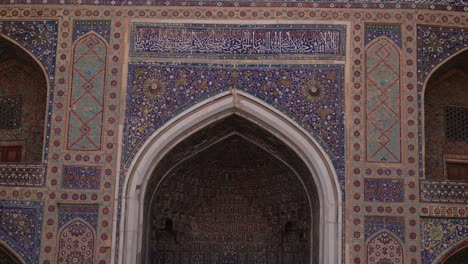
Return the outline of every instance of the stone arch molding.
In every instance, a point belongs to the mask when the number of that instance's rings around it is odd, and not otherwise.
[[[446,249],[432,262],[435,264],[443,264],[452,256],[458,253],[466,248],[468,248],[468,238],[465,238]]]
[[[319,257],[319,263],[330,264],[341,262],[342,242],[342,195],[337,175],[330,158],[325,151],[311,135],[291,119],[259,99],[233,88],[203,101],[174,117],[151,136],[140,149],[127,170],[123,184],[121,218],[120,229],[114,228],[115,232],[119,232],[118,259],[117,263],[139,263],[142,251],[144,214],[143,207],[145,191],[153,171],[160,160],[174,147],[181,141],[212,123],[231,115],[236,114],[260,126],[274,135],[294,151],[305,163],[316,186],[319,199]],[[120,192],[116,191],[116,200]],[[118,242],[114,238],[114,243]]]

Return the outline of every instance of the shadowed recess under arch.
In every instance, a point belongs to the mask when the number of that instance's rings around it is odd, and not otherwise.
[[[181,142],[169,152],[157,166],[146,189],[145,202],[145,224],[147,236],[143,242],[147,257],[158,263],[205,261],[261,261],[274,262],[295,261],[299,263],[317,263],[318,247],[312,248],[313,244],[318,245],[318,225],[311,224],[318,221],[318,199],[307,168],[300,158],[290,149],[273,135],[251,122],[236,115],[232,115],[197,132]],[[189,252],[182,253],[183,248],[198,248]]]

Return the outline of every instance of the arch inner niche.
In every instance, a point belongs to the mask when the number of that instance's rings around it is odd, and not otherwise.
[[[309,180],[307,169],[300,159],[294,152],[268,132],[260,127],[238,116],[233,115],[217,122],[194,134],[180,143],[166,155],[156,168],[148,185],[145,197],[145,234],[143,250],[146,256],[145,263],[316,263],[318,258],[313,247],[318,231],[311,223],[318,220],[312,212],[318,206],[313,184]]]

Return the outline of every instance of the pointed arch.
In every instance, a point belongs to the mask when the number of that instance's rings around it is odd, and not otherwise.
[[[83,263],[90,264],[94,263],[94,259],[95,253],[94,253],[96,241],[94,228],[82,218],[75,218],[60,229],[58,233],[59,235],[57,243],[57,263]]]
[[[76,40],[73,50],[73,61],[71,65],[71,78],[70,85],[71,89],[69,101],[69,114],[67,130],[67,150],[95,151],[101,149],[102,133],[102,128],[104,116],[104,101],[106,90],[107,55],[108,51],[108,47],[106,41],[99,35],[94,32],[89,32]]]
[[[10,116],[18,116],[21,123],[27,124],[27,126],[16,127],[15,130],[3,130],[3,135],[0,131],[0,138],[8,140],[17,148],[22,148],[23,154],[20,159],[15,159],[15,162],[41,162],[46,158],[47,152],[47,133],[48,131],[46,123],[50,121],[47,113],[51,113],[50,104],[47,103],[50,96],[50,82],[48,73],[44,65],[38,58],[22,45],[13,39],[0,33],[0,42],[10,46],[8,53],[14,54],[12,59],[1,62],[0,69],[0,79],[11,76],[11,80],[6,79],[4,84],[2,84],[3,91],[2,95],[11,98],[15,97],[19,102],[14,104],[19,107],[9,112],[4,109],[1,112]],[[0,143],[0,145],[12,145],[7,142],[7,144]],[[24,62],[19,61],[19,56]],[[7,71],[14,71],[13,74]]]
[[[400,163],[402,159],[401,126],[401,97],[400,93],[401,81],[401,67],[400,63],[401,57],[401,50],[396,43],[386,36],[382,36],[375,39],[368,44],[365,49],[365,72],[366,94],[366,161],[371,162],[394,163]]]
[[[366,263],[370,264],[373,263],[386,263],[403,264],[405,255],[403,247],[404,243],[400,239],[393,235],[391,231],[384,229],[371,236],[366,244]]]
[[[290,148],[302,159],[310,173],[311,180],[315,183],[318,200],[318,212],[312,212],[318,215],[319,236],[317,250],[312,253],[319,255],[319,263],[339,263],[341,259],[341,190],[339,186],[337,175],[330,158],[325,151],[311,135],[294,121],[259,99],[236,89],[232,89],[205,100],[177,115],[153,134],[140,149],[127,170],[122,187],[122,198],[121,223],[119,229],[115,226],[114,231],[119,233],[119,250],[119,263],[137,263],[141,256],[143,229],[144,205],[144,194],[152,173],[157,165],[167,153],[179,143],[194,133],[215,122],[233,114],[237,114],[268,131]],[[116,207],[115,212],[119,213]]]
[[[25,264],[26,262],[19,254],[4,241],[0,239],[0,259],[3,260],[7,260],[11,262],[11,264]]]
[[[458,242],[454,245],[444,251],[435,259],[433,263],[438,264],[444,264],[448,259],[464,250],[468,250],[468,238],[465,238]]]

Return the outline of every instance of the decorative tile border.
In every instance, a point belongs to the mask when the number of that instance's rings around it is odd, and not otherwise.
[[[265,58],[278,60],[283,56],[288,59],[310,59],[316,57],[332,59],[343,59],[345,54],[346,27],[342,25],[300,24],[265,24],[261,25],[241,24],[172,24],[134,23],[132,26],[130,56],[155,57],[211,58],[258,59]]]
[[[24,163],[0,163],[0,186],[21,187],[40,187],[44,186],[46,177],[46,164]]]
[[[91,204],[59,204],[58,211],[58,220],[59,218],[58,227],[60,228],[70,222],[77,218],[81,218],[89,224],[96,230],[97,229],[99,214],[99,206]]]

